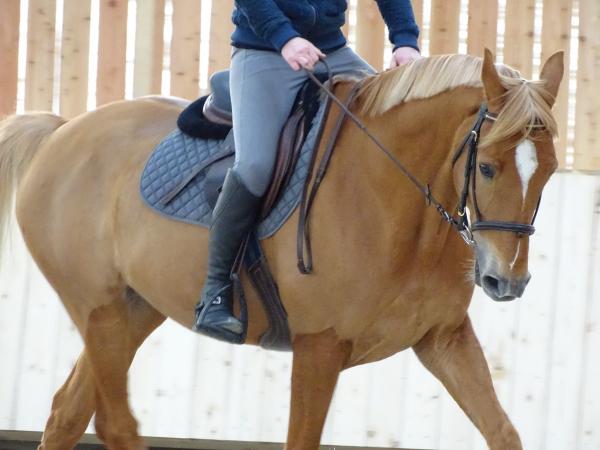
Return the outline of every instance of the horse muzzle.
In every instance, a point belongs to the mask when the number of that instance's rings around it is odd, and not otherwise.
[[[531,277],[529,273],[524,278],[515,278],[511,279],[503,277],[492,271],[479,275],[480,284],[486,294],[494,300],[497,301],[511,301],[522,296],[527,285]]]

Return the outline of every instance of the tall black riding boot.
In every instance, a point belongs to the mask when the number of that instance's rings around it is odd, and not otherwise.
[[[233,170],[229,170],[227,174],[213,213],[209,237],[208,254],[208,265],[207,276],[200,300],[196,307],[196,316],[193,329],[198,332],[220,340],[235,343],[242,343],[243,325],[233,314],[233,291],[231,277],[231,271],[241,244],[257,220],[261,198],[254,195],[248,190],[241,179]]]

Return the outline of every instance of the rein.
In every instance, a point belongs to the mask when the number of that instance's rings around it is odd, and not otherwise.
[[[305,70],[308,76],[341,110],[340,116],[333,128],[310,193],[308,189],[316,155],[315,151],[303,192],[301,202],[297,241],[298,269],[303,274],[312,273],[312,253],[309,235],[309,214],[318,189],[324,176],[339,133],[347,116],[392,162],[424,196],[428,206],[433,205],[442,218],[455,229],[469,246],[476,246],[472,232],[488,230],[514,232],[520,237],[524,235],[532,235],[535,231],[533,224],[537,215],[541,198],[538,201],[532,222],[528,224],[514,222],[482,220],[482,215],[478,206],[476,194],[476,175],[478,142],[482,125],[486,120],[495,121],[497,117],[488,111],[486,102],[482,103],[476,120],[471,129],[457,149],[452,160],[452,168],[468,146],[468,152],[465,165],[464,182],[457,210],[458,218],[454,217],[434,196],[429,185],[421,182],[367,129],[365,124],[349,109],[362,83],[357,81],[345,103],[338,99],[310,70]],[[466,208],[469,191],[471,191],[477,220],[469,224]],[[327,69],[331,77],[331,70],[325,61],[321,60]]]

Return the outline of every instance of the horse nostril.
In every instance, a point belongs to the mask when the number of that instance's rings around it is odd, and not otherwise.
[[[487,275],[483,277],[483,287],[488,290],[496,294],[498,293],[499,283],[498,279],[492,276],[488,275]]]

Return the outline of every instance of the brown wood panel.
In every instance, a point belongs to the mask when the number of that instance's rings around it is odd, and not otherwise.
[[[520,71],[525,78],[531,78],[532,74],[533,52],[534,30],[535,0],[507,0],[506,5],[505,33],[504,48],[504,62],[514,68]]]
[[[0,35],[0,69],[0,119],[4,116],[15,112],[16,106],[18,79],[18,58],[19,36],[20,10],[20,0],[0,0]]]
[[[594,171],[600,171],[600,31],[600,2],[596,0],[579,0],[580,19],[577,81],[577,94],[575,123],[574,168],[579,170]]]
[[[456,53],[458,50],[459,30],[460,0],[432,0],[430,39],[430,54],[441,54]]]
[[[55,48],[55,24],[56,4],[55,0],[30,0],[28,15],[27,60],[25,87],[25,110],[52,110]]]
[[[60,101],[60,114],[65,117],[71,118],[86,111],[87,107],[90,23],[91,0],[65,0],[64,5],[62,36],[61,64]]]
[[[484,48],[489,48],[495,55],[496,51],[496,47],[498,15],[498,0],[470,0],[468,12],[468,26],[467,53],[475,55],[483,56]]]
[[[97,86],[97,106],[113,101],[123,99],[125,94],[125,73],[127,30],[127,0],[100,0],[98,59]]]
[[[171,95],[179,96],[184,98],[195,99],[199,93],[199,65],[201,18],[201,2],[197,0],[173,0],[173,35],[171,45],[171,60],[170,64],[171,78],[170,91]]]
[[[565,72],[556,101],[554,108],[554,115],[558,123],[558,128],[559,136],[555,143],[556,150],[560,168],[564,168],[566,164],[566,160],[568,124],[568,104],[569,98],[568,94],[571,27],[571,17],[573,0],[546,0],[543,7],[542,34],[542,51],[541,56],[542,64],[555,52],[559,50],[565,50]]]
[[[423,20],[423,0],[413,0],[411,1],[416,22],[420,29],[420,34],[418,42],[419,47],[423,46],[422,45]]]
[[[233,0],[219,0],[218,8],[214,4],[211,13],[210,38],[209,43],[209,67],[208,65],[209,78],[214,72],[229,68],[231,55],[230,37],[234,27],[231,17],[234,4]]]
[[[134,84],[133,89],[134,97],[153,94],[161,94],[164,44],[164,18],[165,0],[145,0],[137,3],[136,32],[134,68]]]
[[[356,50],[364,59],[378,71],[383,69],[384,63],[385,25],[375,2],[366,0],[358,0],[357,6],[356,41]]]
[[[342,28],[343,33],[346,37],[348,39],[350,32],[350,22],[349,18],[350,10],[350,4],[348,4],[348,7],[345,14],[345,22]]]

